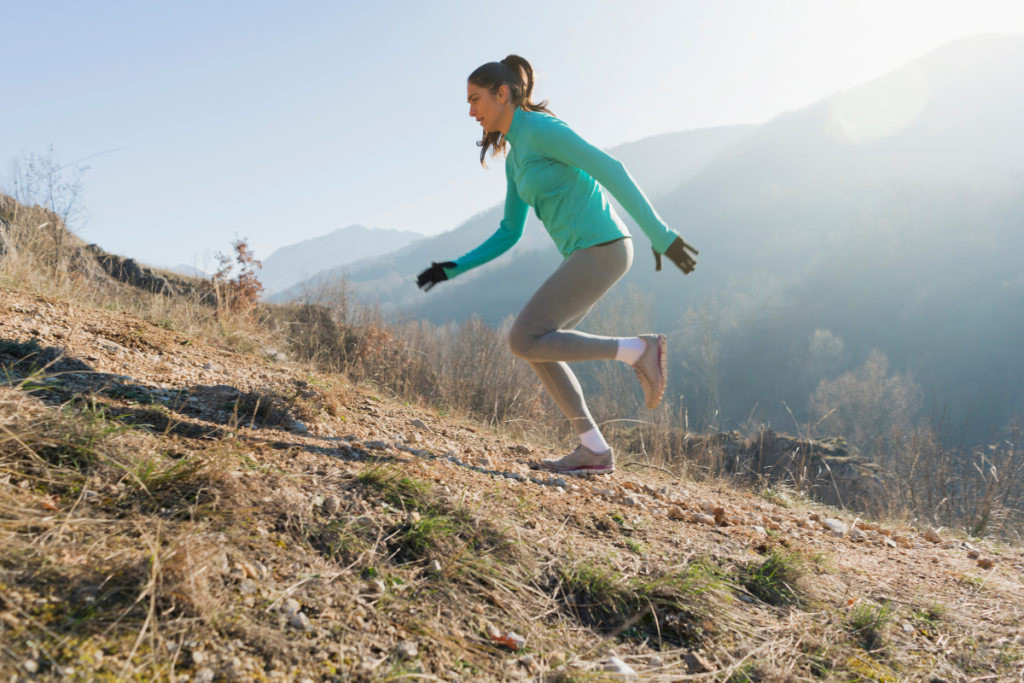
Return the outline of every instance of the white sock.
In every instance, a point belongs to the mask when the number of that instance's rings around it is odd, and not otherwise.
[[[583,446],[598,454],[606,452],[610,447],[597,427],[592,429],[579,435],[579,438]]]
[[[640,359],[647,347],[647,343],[641,337],[637,336],[638,337],[618,338],[618,348],[615,359],[632,365]]]

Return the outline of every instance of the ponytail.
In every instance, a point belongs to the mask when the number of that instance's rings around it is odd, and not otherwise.
[[[533,68],[527,60],[517,55],[510,55],[498,62],[490,62],[479,67],[469,76],[468,81],[474,85],[488,89],[495,96],[502,85],[508,86],[511,104],[527,111],[542,112],[553,115],[547,107],[548,102],[533,103],[532,96],[535,82]],[[506,151],[506,141],[503,133],[496,131],[489,133],[485,132],[482,139],[476,143],[480,148],[480,163],[486,167],[485,156],[490,148],[492,157]]]

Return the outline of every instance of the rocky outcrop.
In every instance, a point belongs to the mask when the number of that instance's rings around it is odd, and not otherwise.
[[[696,459],[712,451],[718,458],[719,474],[740,478],[784,482],[826,504],[869,512],[879,512],[885,498],[884,472],[880,466],[860,454],[855,447],[842,438],[810,439],[794,437],[765,428],[751,436],[735,431],[719,433],[704,437],[687,435],[682,444],[685,455]]]
[[[188,279],[168,273],[161,273],[140,264],[133,259],[108,253],[93,243],[84,248],[92,255],[108,276],[120,282],[154,293],[169,296],[175,296],[199,294],[204,300],[208,298],[213,302],[213,293]]]

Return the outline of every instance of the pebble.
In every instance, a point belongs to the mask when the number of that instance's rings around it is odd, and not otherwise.
[[[302,612],[298,612],[290,617],[289,622],[290,626],[298,630],[307,631],[311,631],[313,628],[308,616]]]
[[[413,524],[417,523],[421,521],[421,515],[416,511],[410,511],[407,517],[407,524]]]
[[[192,679],[195,683],[211,683],[214,681],[215,675],[214,671],[210,668],[204,667],[195,672]]]
[[[407,640],[400,642],[396,648],[396,653],[400,659],[415,659],[418,655],[418,646],[416,642]]]
[[[982,568],[987,569],[991,568],[995,566],[995,560],[991,558],[982,557],[977,560],[978,566]]]
[[[28,674],[34,674],[38,672],[39,666],[37,662],[32,659],[27,659],[22,663],[22,667]]]
[[[847,526],[844,523],[837,519],[833,519],[829,518],[824,520],[823,523],[835,536],[843,536],[847,534],[849,530]]]
[[[418,418],[411,420],[409,424],[417,428],[425,431],[429,431],[429,427],[427,425],[423,420]]]
[[[332,495],[327,497],[324,501],[322,506],[325,512],[332,515],[336,514],[341,508],[341,499]]]
[[[928,529],[923,535],[924,539],[930,542],[935,544],[942,543],[943,540],[936,530],[932,529]]]
[[[291,617],[299,613],[301,609],[301,604],[293,598],[290,598],[281,604],[281,610],[286,616]]]

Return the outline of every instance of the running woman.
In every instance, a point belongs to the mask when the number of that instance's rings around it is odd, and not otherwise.
[[[614,472],[614,454],[589,412],[580,385],[567,362],[615,359],[632,365],[643,388],[647,409],[658,407],[666,386],[666,336],[653,333],[621,338],[596,336],[574,330],[594,305],[630,268],[633,252],[631,235],[608,201],[609,190],[650,239],[658,271],[663,254],[687,275],[695,268],[697,251],[664,223],[621,162],[587,143],[547,109],[547,102],[533,103],[534,71],[526,59],[512,54],[502,60],[485,64],[469,75],[467,91],[471,115],[483,126],[480,160],[485,167],[485,153],[505,153],[507,188],[504,216],[499,228],[485,243],[454,261],[435,263],[418,276],[417,285],[428,292],[433,286],[489,262],[509,250],[522,236],[530,206],[534,209],[565,260],[532,297],[516,318],[507,339],[513,354],[529,363],[579,436],[580,446],[560,459],[541,461],[540,467],[557,473],[604,474]]]

